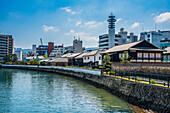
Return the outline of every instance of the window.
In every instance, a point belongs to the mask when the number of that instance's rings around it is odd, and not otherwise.
[[[89,57],[88,58],[89,60]]]
[[[83,58],[86,60],[86,57]]]
[[[119,59],[121,59],[122,55],[122,53],[119,53]]]
[[[170,55],[167,55],[167,59],[170,60]]]
[[[99,57],[99,60],[101,60],[101,57]]]
[[[150,58],[154,58],[154,53],[150,53]]]
[[[161,58],[161,54],[160,53],[156,53],[156,58],[159,59]]]
[[[142,53],[137,53],[137,58],[142,58]]]
[[[148,53],[144,53],[143,55],[145,56],[142,57],[147,58],[148,58]]]

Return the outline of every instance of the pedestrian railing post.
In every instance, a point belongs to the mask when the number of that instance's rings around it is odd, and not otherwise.
[[[151,78],[149,74],[149,76],[149,83],[150,85],[150,80]]]
[[[169,87],[169,77],[168,79],[168,89]]]
[[[136,70],[135,72],[135,83],[136,81]]]

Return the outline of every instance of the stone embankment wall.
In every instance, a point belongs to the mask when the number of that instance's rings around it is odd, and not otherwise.
[[[129,64],[113,63],[112,65],[112,69],[115,70],[126,71],[130,71],[134,72],[137,71],[145,73],[160,74],[170,75],[170,64],[163,64],[165,65],[159,64],[149,64],[151,65],[145,64],[135,64],[133,63]]]
[[[23,69],[36,70],[41,71],[52,72],[68,76],[77,78],[99,87],[103,88],[107,90],[113,94],[132,104],[142,107],[146,109],[150,109],[157,112],[170,112],[170,88],[167,88],[153,85],[138,83],[133,82],[125,80],[120,80],[122,79],[101,75],[96,75],[83,72],[76,72],[73,70],[67,70],[52,68],[34,67],[7,67],[6,65],[6,68],[16,68]]]

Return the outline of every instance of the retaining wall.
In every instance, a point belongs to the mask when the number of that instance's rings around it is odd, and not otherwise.
[[[142,107],[146,109],[152,109],[153,111],[160,112],[170,112],[170,88],[167,88],[153,85],[138,83],[133,82],[125,80],[102,75],[99,75],[86,72],[78,71],[73,70],[75,69],[59,68],[47,68],[42,66],[40,67],[35,66],[33,67],[27,67],[21,66],[23,67],[15,66],[6,66],[8,65],[0,67],[7,68],[27,69],[32,70],[43,71],[52,72],[77,78],[99,87],[103,88],[107,90],[113,94],[119,97],[132,104]]]

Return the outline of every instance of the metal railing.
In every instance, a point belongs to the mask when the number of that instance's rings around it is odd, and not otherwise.
[[[154,84],[153,82],[155,81],[155,84],[159,84],[166,86],[167,84],[167,87],[170,87],[170,75],[166,74],[168,75],[163,74],[165,75],[161,74],[145,73],[137,71],[131,72],[133,71],[125,71],[115,70],[111,70],[107,72],[107,74],[121,77],[121,79],[124,78],[128,78],[129,80],[131,79],[135,81],[135,82],[140,81],[144,81],[149,83],[150,84]]]

